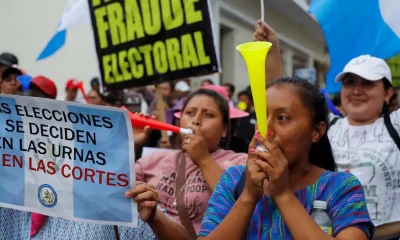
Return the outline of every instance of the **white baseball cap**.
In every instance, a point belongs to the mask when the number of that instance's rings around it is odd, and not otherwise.
[[[180,81],[175,84],[175,89],[176,91],[185,92],[189,92],[190,90],[190,86],[184,81]]]
[[[367,80],[372,81],[377,81],[386,78],[392,84],[392,76],[391,71],[388,65],[385,60],[367,55],[361,55],[361,56],[354,58],[348,62],[341,73],[336,76],[335,82],[339,82],[343,80],[343,78],[346,74],[351,73],[359,76]]]

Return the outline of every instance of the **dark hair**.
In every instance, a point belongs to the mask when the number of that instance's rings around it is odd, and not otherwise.
[[[229,146],[230,140],[230,127],[229,108],[229,104],[227,100],[225,98],[215,91],[207,89],[198,89],[198,90],[190,94],[185,101],[183,106],[182,109],[182,115],[187,105],[191,100],[193,98],[200,95],[204,95],[209,97],[212,98],[218,107],[221,113],[222,117],[222,123],[227,126],[227,136],[220,141],[220,147],[225,149]]]
[[[249,98],[251,101],[252,103],[253,101],[253,97],[251,93],[252,92],[250,92],[246,90],[242,91],[238,93],[238,97],[242,96],[243,95],[249,97]]]
[[[292,78],[282,78],[274,81],[268,84],[267,88],[274,86],[285,85],[292,85],[298,91],[300,98],[302,102],[309,110],[312,116],[313,124],[317,124],[324,121],[328,129],[329,123],[329,110],[326,101],[325,97],[317,87],[307,81],[307,80],[296,77]],[[332,150],[327,134],[327,129],[324,134],[318,142],[312,144],[309,155],[309,159],[311,163],[317,166],[327,170],[334,171],[337,169]]]
[[[229,83],[224,83],[223,86],[227,86],[230,90],[233,95],[235,91],[235,86],[233,84]]]
[[[95,92],[99,97],[100,95],[101,100],[105,101],[104,100],[104,96],[99,90],[95,89],[91,89],[88,93],[88,96],[90,92]]]
[[[95,85],[99,85],[100,83],[99,78],[98,77],[94,77],[94,79],[93,77],[90,83],[92,87]]]
[[[35,97],[44,98],[53,99],[53,98],[49,96],[45,93],[38,87],[34,84],[31,83],[30,85],[30,89],[26,91],[21,92],[20,95],[23,96]]]
[[[175,86],[174,82],[170,81],[168,82],[162,82],[155,84],[156,89],[160,84],[167,83],[169,85],[171,93],[173,90],[174,92],[174,86]]]
[[[202,84],[206,82],[210,84],[210,85],[214,85],[214,84],[210,79],[206,79],[202,81]]]

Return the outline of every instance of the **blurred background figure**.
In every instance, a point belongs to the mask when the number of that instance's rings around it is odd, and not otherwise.
[[[229,97],[230,102],[231,101],[234,101],[233,98],[235,91],[235,86],[233,84],[229,83],[226,83],[222,85],[227,89]]]
[[[91,88],[95,90],[100,91],[100,83],[99,78],[95,77],[91,80],[90,85],[91,83]]]
[[[87,95],[88,103],[88,104],[97,105],[104,105],[104,96],[97,90],[93,89],[89,91]]]
[[[165,110],[172,107],[173,105],[172,98],[172,94],[174,87],[174,86],[173,82],[164,82],[155,85],[155,91],[159,91],[160,92],[165,103],[166,104],[165,109]],[[149,111],[150,115],[156,115],[155,110],[156,112],[156,100],[155,98],[151,104]]]
[[[235,121],[232,121],[232,137],[230,147],[230,149],[236,152],[240,152],[247,153],[248,151],[248,147],[255,133],[256,115],[254,109],[254,104],[252,95],[250,91],[245,90],[238,93],[238,108],[243,111],[249,113],[249,115],[241,118],[235,119]]]
[[[66,94],[65,101],[72,101],[72,102],[76,101],[78,90],[78,81],[75,79],[71,79],[67,81],[65,91]]]
[[[26,96],[36,97],[45,98],[56,99],[57,97],[57,88],[54,82],[50,79],[44,76],[37,76],[33,78],[32,79],[29,85],[29,90],[22,92],[21,95]]]
[[[23,72],[20,68],[15,65],[12,66],[7,68],[3,71],[3,72],[1,76],[0,83],[0,92],[3,94],[16,94],[22,90],[20,88],[21,86],[20,82],[16,78],[24,73]]]
[[[120,96],[114,92],[106,92],[104,95],[104,105],[111,107],[117,107],[117,108],[121,107],[122,103],[122,100]]]
[[[138,92],[134,89],[125,89],[124,92],[123,96],[122,105],[124,106],[130,111],[134,113],[147,113],[149,109],[149,108],[141,93]]]
[[[190,88],[189,84],[185,81],[181,80],[183,81],[178,81],[175,85],[175,97],[176,97],[178,101],[183,98],[187,96],[189,94],[191,89]]]
[[[215,84],[211,81],[213,80],[207,79],[205,80],[203,80],[201,84],[201,88],[202,87],[209,85],[213,85]]]
[[[18,65],[18,58],[14,55],[10,53],[5,52],[5,53],[0,54],[0,77],[1,77],[4,70],[12,66],[13,65]]]

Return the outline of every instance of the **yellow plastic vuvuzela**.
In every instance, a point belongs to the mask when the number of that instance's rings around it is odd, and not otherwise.
[[[265,139],[267,131],[267,115],[266,92],[266,80],[265,65],[267,54],[269,50],[272,45],[270,42],[251,42],[239,45],[236,49],[240,52],[244,59],[247,67],[251,89],[253,97],[254,103],[259,132]]]

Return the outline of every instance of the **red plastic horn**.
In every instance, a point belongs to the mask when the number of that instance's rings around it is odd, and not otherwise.
[[[80,80],[77,84],[77,86],[80,90],[87,104],[88,101],[88,98],[87,97],[83,86],[83,82],[81,81]]]
[[[141,115],[134,114],[127,109],[126,107],[122,106],[121,109],[127,110],[129,116],[131,121],[132,126],[142,128],[148,126],[152,129],[154,129],[164,131],[170,131],[176,133],[188,134],[192,134],[194,130],[190,129],[180,128],[176,126],[172,125],[152,119],[140,116]]]

